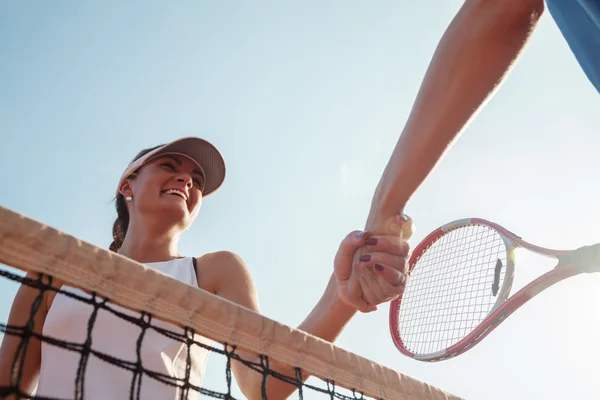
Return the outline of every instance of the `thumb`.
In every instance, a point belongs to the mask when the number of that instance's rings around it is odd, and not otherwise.
[[[396,214],[394,220],[388,220],[386,227],[389,231],[399,235],[402,239],[406,241],[411,238],[415,231],[415,226],[413,221],[410,217],[403,213],[398,213],[400,214]]]
[[[352,265],[356,252],[360,247],[364,245],[365,241],[369,236],[368,232],[356,230],[350,233],[342,240],[335,257],[335,265],[341,268],[339,269],[344,270],[346,276],[340,278],[349,278],[351,274],[351,270],[350,266]],[[348,266],[348,268],[342,268]]]
[[[365,244],[365,240],[370,236],[370,233],[366,231],[361,231],[357,230],[348,234],[342,241],[340,245],[340,252],[349,254],[353,255],[356,250]]]

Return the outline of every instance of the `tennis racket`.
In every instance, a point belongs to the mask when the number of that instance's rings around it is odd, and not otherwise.
[[[390,304],[390,330],[394,343],[402,354],[415,359],[425,361],[439,361],[458,356],[476,345],[517,309],[542,291],[563,280],[582,273],[600,272],[600,244],[569,251],[548,249],[531,244],[497,224],[478,218],[456,220],[433,231],[415,248],[409,261],[409,277],[404,294]],[[557,266],[510,296],[514,273],[514,250],[520,247],[557,260]]]

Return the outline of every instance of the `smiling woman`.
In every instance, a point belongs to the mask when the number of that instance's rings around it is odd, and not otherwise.
[[[155,203],[158,208],[154,214],[153,200],[159,195],[162,199],[166,196],[176,196],[184,198],[188,216],[194,219],[199,211],[202,199],[216,191],[222,184],[225,178],[226,170],[224,161],[218,150],[207,141],[197,138],[184,138],[167,145],[163,145],[143,150],[137,155],[122,175],[116,195],[117,218],[113,226],[113,236],[114,240],[109,249],[119,251],[124,241],[128,230],[130,216],[126,202],[134,201],[134,189],[139,189],[141,202],[138,202],[138,194],[135,195],[136,202],[141,203],[133,210],[150,211],[146,214],[159,216],[161,220],[168,221],[170,218],[163,218],[162,213],[171,211],[170,203],[163,204]],[[150,179],[155,185],[165,184],[170,186],[161,186],[158,190],[146,181]],[[144,190],[155,190],[154,196],[144,196]],[[136,175],[145,171],[149,172],[142,175],[142,181]],[[186,215],[179,219],[182,223],[186,223]],[[148,204],[149,209],[146,210],[144,202]],[[160,229],[160,223],[153,225]],[[171,201],[172,197],[165,197]],[[172,228],[181,228],[179,225]],[[173,174],[177,175],[170,179]]]
[[[26,343],[18,336],[5,335],[0,352],[0,387],[11,387],[27,397],[37,387],[37,397],[72,398],[74,376],[82,376],[81,391],[86,393],[86,398],[129,398],[134,387],[141,399],[181,399],[176,387],[158,380],[146,379],[132,383],[131,373],[99,358],[90,357],[82,370],[79,354],[37,338],[48,337],[68,343],[89,343],[93,351],[137,365],[144,365],[144,371],[154,371],[163,377],[173,377],[185,369],[190,375],[189,379],[198,388],[202,382],[208,351],[202,347],[186,348],[186,344],[156,330],[147,330],[141,344],[139,330],[132,322],[106,310],[93,307],[94,295],[55,279],[52,284],[55,289],[42,293],[42,304],[33,321],[28,320],[32,306],[41,300],[35,289],[21,285],[13,303],[7,326],[32,326],[33,338]],[[200,138],[184,138],[168,144],[141,151],[127,167],[118,182],[116,197],[117,218],[114,224],[111,250],[185,284],[221,297],[258,314],[259,310],[256,289],[250,273],[240,256],[227,251],[215,252],[198,257],[180,256],[178,249],[179,238],[193,223],[200,209],[203,198],[215,192],[224,182],[226,170],[222,156],[212,144]],[[349,234],[343,239],[334,260],[333,270],[323,295],[298,329],[333,343],[364,301],[359,289],[368,288],[372,306],[390,301],[402,293],[406,277],[406,258],[409,250],[406,241],[397,234],[377,235],[356,231]],[[264,376],[238,360],[233,360],[231,369],[242,392],[249,399],[284,399],[298,389],[297,383]],[[274,362],[269,369],[275,373],[288,376],[297,376],[297,369]],[[260,363],[263,359],[256,353],[237,349],[236,353],[246,361]],[[369,271],[360,286],[352,285],[354,275],[363,268]],[[19,388],[15,388],[11,371],[20,370]],[[163,331],[176,328],[165,321],[158,326]],[[200,343],[209,343],[209,339],[195,335],[194,339]],[[397,224],[407,224],[408,218],[398,215]],[[358,263],[354,258],[360,249],[362,256]],[[30,271],[29,278],[38,279],[39,275]],[[302,373],[301,382],[309,377],[309,373]],[[92,314],[95,328],[88,326]],[[143,319],[143,315],[133,313],[128,315]],[[90,302],[78,301],[76,297],[90,299]],[[28,347],[24,356],[21,350],[22,346]]]

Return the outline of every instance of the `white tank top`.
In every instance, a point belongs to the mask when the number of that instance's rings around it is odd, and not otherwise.
[[[129,399],[132,386],[135,398],[145,399],[152,400],[181,399],[181,388],[158,381],[144,373],[134,381],[134,370],[138,359],[136,347],[142,328],[106,310],[99,309],[91,334],[91,349],[105,355],[128,361],[128,369],[106,362],[91,352],[86,364],[83,379],[83,395],[86,400],[112,400]],[[72,399],[75,395],[75,382],[82,354],[80,350],[74,351],[43,342],[41,348],[41,361],[39,381],[36,395]],[[44,335],[82,346],[87,336],[88,324],[93,307],[80,300],[58,293],[54,299],[46,318],[43,330]],[[143,369],[184,380],[186,371],[187,347],[180,341],[166,336],[150,328],[145,331],[140,349],[141,364]],[[148,264],[148,267],[158,270],[184,283],[197,287],[197,279],[192,257]],[[189,382],[200,388],[209,351],[205,348],[195,345],[190,347],[192,363]],[[184,335],[184,329],[152,318],[151,325]],[[140,319],[140,314],[113,304],[106,304],[112,309],[136,319]],[[88,298],[92,297],[80,290],[65,286],[63,290]],[[195,340],[211,347],[212,341],[196,335]],[[198,399],[198,391],[190,390],[187,399]]]

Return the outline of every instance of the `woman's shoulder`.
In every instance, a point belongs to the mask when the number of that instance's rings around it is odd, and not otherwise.
[[[208,253],[196,258],[196,271],[198,276],[199,284],[201,287],[214,293],[225,284],[232,282],[232,278],[236,281],[240,279],[243,280],[251,279],[250,273],[246,264],[240,255],[230,251],[218,251],[216,252]]]
[[[205,254],[201,256],[196,258],[197,265],[207,265],[217,263],[232,267],[234,268],[244,266],[245,268],[245,264],[241,256],[233,252],[224,250],[223,251],[219,251]]]
[[[197,259],[197,270],[200,287],[240,305],[256,312],[259,312],[257,290],[249,270],[240,256],[230,251],[221,251],[213,253],[207,254]]]

